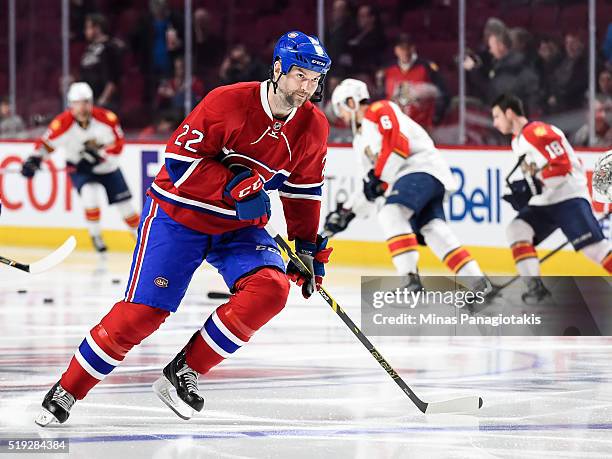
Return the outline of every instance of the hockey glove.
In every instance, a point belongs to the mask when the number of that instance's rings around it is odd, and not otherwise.
[[[342,208],[340,204],[338,208],[334,211],[329,213],[326,217],[324,227],[325,234],[330,235],[327,237],[331,237],[336,234],[343,231],[347,228],[349,224],[355,217],[355,213],[348,209]]]
[[[250,170],[237,175],[225,186],[225,196],[235,203],[236,212],[239,220],[252,220],[255,225],[259,227],[264,227],[267,223],[271,215],[271,206],[269,198],[263,187],[263,182],[259,175]]]
[[[317,235],[317,243],[308,242],[296,239],[295,244],[296,253],[301,260],[312,274],[307,277],[303,276],[299,271],[296,265],[291,260],[287,266],[287,275],[291,281],[302,287],[302,294],[304,298],[308,298],[314,293],[315,289],[318,290],[322,284],[325,273],[324,264],[328,262],[331,253],[333,249],[327,247],[328,238]]]
[[[515,210],[520,211],[523,207],[527,206],[529,201],[533,195],[531,190],[526,179],[523,179],[507,183],[510,189],[510,193],[502,196],[504,200],[511,204],[511,205]]]
[[[67,169],[69,173],[90,174],[93,172],[93,168],[105,160],[99,153],[97,149],[88,146],[89,142],[84,145],[84,149],[79,153],[81,159],[76,163],[67,161]]]
[[[29,178],[33,178],[37,170],[39,170],[42,162],[42,158],[38,156],[30,156],[25,161],[22,166],[21,173],[23,177]]]
[[[364,194],[368,201],[374,202],[378,197],[383,195],[386,189],[386,183],[376,177],[373,169],[368,172],[367,180],[364,180],[364,189],[363,187]]]

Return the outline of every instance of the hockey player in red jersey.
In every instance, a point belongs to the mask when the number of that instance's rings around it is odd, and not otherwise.
[[[129,350],[155,331],[180,304],[194,272],[204,260],[216,267],[233,293],[229,301],[216,309],[173,360],[165,368],[153,387],[159,398],[184,420],[203,408],[204,400],[198,393],[197,379],[247,343],[253,334],[284,308],[289,290],[288,277],[301,285],[303,295],[308,298],[321,282],[331,249],[326,248],[326,240],[317,235],[328,129],[326,117],[308,100],[319,100],[323,89],[323,79],[332,63],[318,39],[294,30],[282,36],[275,46],[270,80],[219,87],[207,95],[184,121],[167,143],[164,166],[149,191],[140,222],[139,235],[125,296],[85,337],[61,378],[45,396],[41,413],[35,422],[43,426],[53,422],[65,422],[75,401],[81,399],[122,361]],[[289,239],[295,241],[296,251],[313,274],[308,278],[301,277],[291,263],[286,269],[276,244],[263,227],[270,216],[269,191],[278,190],[283,204]]]
[[[325,230],[332,235],[344,230],[355,216],[366,217],[371,213],[376,213],[398,274],[406,278],[406,289],[419,291],[422,287],[418,272],[417,232],[421,235],[434,254],[459,276],[464,277],[464,282],[470,288],[483,291],[488,295],[493,293],[492,286],[481,270],[477,262],[461,244],[446,222],[443,204],[446,195],[456,189],[456,182],[448,165],[425,130],[402,111],[394,102],[383,100],[370,103],[368,89],[364,82],[354,79],[346,79],[333,91],[332,102],[335,113],[352,126],[354,134],[353,148],[363,167],[364,187],[342,208],[330,213],[326,219]]]
[[[509,93],[498,97],[492,105],[493,126],[502,134],[513,134],[512,149],[518,159],[517,168],[521,168],[524,178],[510,183],[511,194],[504,197],[519,212],[507,229],[507,236],[518,272],[522,276],[530,276],[527,280],[528,291],[523,294],[523,300],[528,303],[541,301],[550,295],[540,278],[540,268],[535,246],[559,227],[576,251],[580,251],[587,257],[604,268],[608,273],[612,273],[612,244],[606,240],[590,206],[587,179],[581,163],[562,131],[555,126],[539,121],[528,121],[521,100]]]
[[[115,206],[135,237],[140,217],[131,204],[131,194],[118,164],[118,158],[122,151],[124,143],[123,133],[116,115],[108,110],[93,105],[93,91],[87,83],[77,82],[71,85],[67,95],[69,109],[55,117],[46,131],[36,144],[35,151],[23,164],[22,175],[27,178],[32,178],[40,167],[42,160],[57,149],[63,152],[74,188],[78,191],[84,208],[89,232],[94,246],[98,252],[106,252],[106,246],[102,238],[100,222],[101,206],[99,189],[103,188],[110,204]]]

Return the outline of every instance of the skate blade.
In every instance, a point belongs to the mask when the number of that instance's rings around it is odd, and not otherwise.
[[[59,423],[59,422],[55,416],[50,412],[44,408],[43,407],[41,411],[39,414],[35,419],[35,423],[41,427],[45,427],[51,424],[55,423]]]
[[[194,409],[185,403],[176,395],[176,391],[172,385],[164,375],[153,383],[153,389],[160,400],[172,410],[181,418],[188,421],[194,414]]]

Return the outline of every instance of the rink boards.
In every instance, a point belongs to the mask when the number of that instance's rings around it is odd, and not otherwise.
[[[0,193],[3,201],[3,211],[0,220],[0,245],[56,246],[70,234],[75,234],[82,248],[90,248],[82,208],[75,191],[71,189],[61,152],[56,152],[45,162],[44,169],[30,182],[22,178],[18,171],[23,160],[33,149],[33,143],[25,141],[0,142]],[[445,204],[447,218],[461,241],[469,248],[485,270],[499,272],[513,272],[512,256],[505,243],[505,227],[516,213],[502,198],[506,174],[514,165],[514,157],[509,149],[496,147],[445,147],[440,149],[448,161],[460,187]],[[388,253],[376,218],[354,221],[349,229],[334,240],[334,261],[338,263],[385,266],[390,266]],[[163,162],[164,143],[134,143],[130,142],[125,147],[121,159],[121,167],[132,192],[137,208],[142,205],[144,195]],[[322,216],[336,206],[336,200],[352,193],[361,183],[359,164],[347,145],[334,145],[329,148],[326,170],[326,181],[323,194]],[[605,272],[571,251],[564,251],[545,264],[544,272],[548,274],[598,275]],[[133,243],[117,211],[102,207],[102,222],[107,242],[111,250],[131,251]],[[578,153],[586,169],[590,181],[591,171],[601,150],[585,150]],[[423,249],[421,263],[422,269],[437,270],[443,268],[428,249]],[[279,201],[276,195],[273,199],[273,221],[277,228],[285,226]],[[541,247],[550,250],[565,241],[561,233],[552,235]],[[598,217],[609,209],[595,202],[594,207]],[[604,222],[604,233],[610,238],[611,219]]]

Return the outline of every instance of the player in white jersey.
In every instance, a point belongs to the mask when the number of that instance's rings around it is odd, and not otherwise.
[[[612,273],[612,244],[606,239],[590,207],[586,176],[581,163],[562,131],[556,127],[540,121],[529,121],[526,117],[522,102],[516,96],[505,94],[498,97],[492,105],[493,126],[502,134],[513,134],[512,149],[518,160],[516,169],[521,168],[524,179],[509,183],[511,194],[504,197],[519,212],[507,229],[507,236],[518,272],[522,276],[530,276],[527,282],[528,290],[523,296],[524,302],[541,301],[550,294],[540,279],[540,268],[535,246],[557,229],[561,229],[576,251],[580,251],[590,259],[603,266],[608,273]]]
[[[138,227],[140,217],[131,204],[131,193],[119,168],[119,156],[122,152],[124,141],[123,134],[116,115],[107,110],[93,105],[93,91],[87,83],[77,82],[70,86],[67,96],[69,109],[55,117],[44,134],[37,142],[34,153],[24,162],[21,173],[24,177],[32,178],[47,155],[57,150],[64,153],[73,186],[77,189],[83,203],[89,232],[97,252],[106,252],[106,246],[101,236],[100,213],[100,200],[101,188],[106,191],[109,204],[115,205],[134,236]]]
[[[418,273],[417,233],[438,257],[457,275],[464,276],[470,288],[491,291],[491,286],[477,263],[460,243],[445,220],[443,202],[447,194],[456,190],[456,182],[448,165],[425,130],[401,111],[395,103],[385,100],[370,103],[366,83],[353,79],[345,79],[334,91],[332,98],[333,108],[337,115],[352,126],[354,133],[353,149],[361,159],[365,175],[363,193],[357,193],[345,207],[338,209],[327,216],[325,230],[332,235],[344,230],[355,216],[365,217],[377,208],[372,202],[379,201],[378,217],[394,264],[399,275],[408,277],[407,289],[415,290],[422,288]]]

